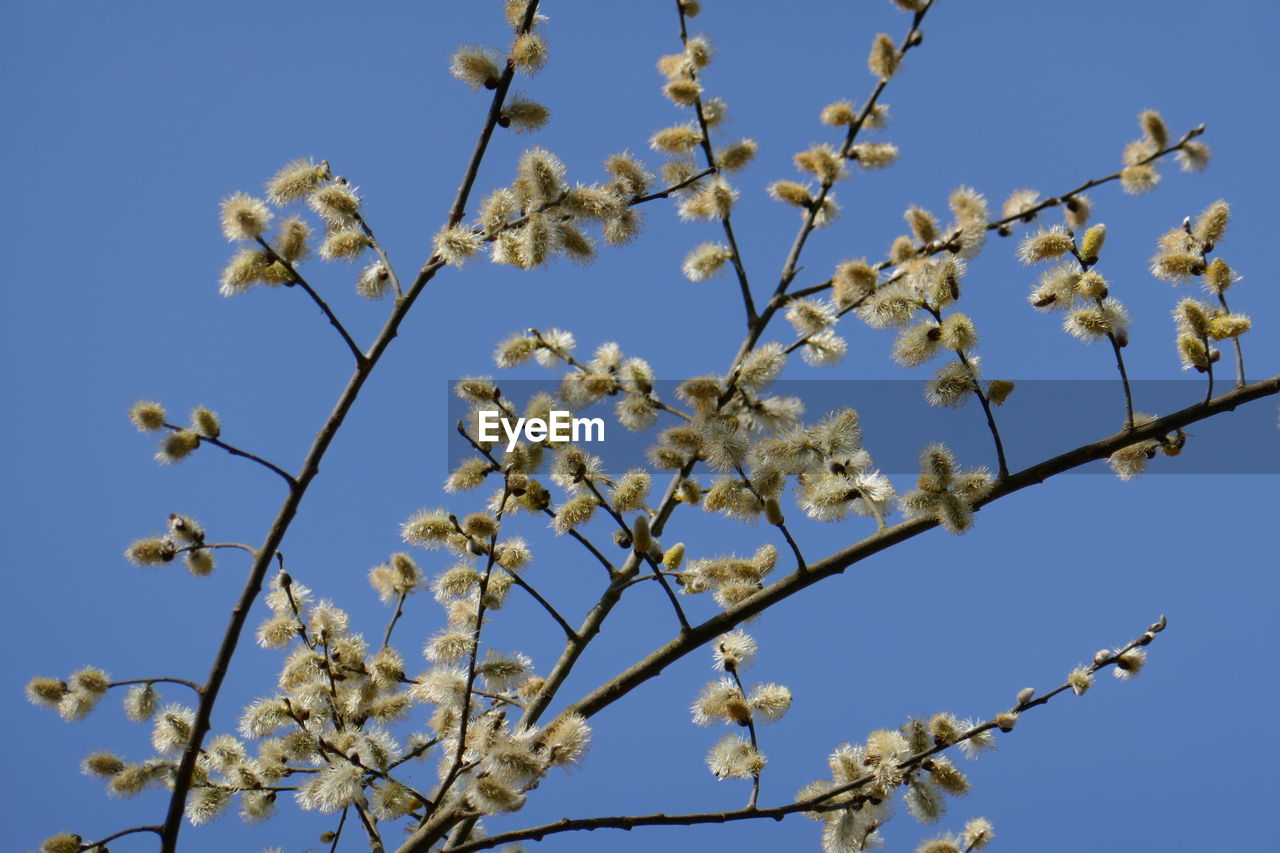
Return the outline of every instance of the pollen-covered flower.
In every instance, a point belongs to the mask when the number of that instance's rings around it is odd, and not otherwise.
[[[1155,189],[1161,178],[1155,167],[1148,163],[1128,165],[1122,170],[1120,179],[1122,188],[1125,192],[1131,195],[1143,195]]]
[[[1207,207],[1197,218],[1192,229],[1193,236],[1201,243],[1210,246],[1219,242],[1226,232],[1229,223],[1230,213],[1230,207],[1226,201],[1218,200]]]
[[[1065,198],[1063,204],[1064,217],[1068,226],[1077,231],[1085,227],[1092,214],[1092,203],[1085,194],[1077,194]]]
[[[1039,191],[1024,188],[1012,191],[1002,206],[1002,218],[1022,217],[1024,221],[1030,221],[1034,214],[1029,212],[1037,205],[1039,200]]]
[[[221,220],[223,233],[229,241],[250,240],[260,237],[269,225],[272,215],[265,202],[238,191],[224,201],[221,208]]]
[[[1064,328],[1069,334],[1086,342],[1098,340],[1109,335],[1122,347],[1128,343],[1128,333],[1129,315],[1127,309],[1118,300],[1109,297],[1097,305],[1080,308],[1071,311],[1064,322]]]
[[[1193,139],[1183,143],[1176,153],[1175,158],[1182,170],[1186,172],[1200,171],[1207,167],[1211,159],[1212,153],[1210,147],[1204,143]]]
[[[357,257],[372,245],[370,238],[358,227],[333,230],[329,232],[319,250],[320,256],[328,260],[345,259],[349,260]]]
[[[753,160],[757,153],[759,147],[753,139],[743,139],[728,145],[716,153],[716,161],[719,168],[725,171],[736,171],[744,167]]]
[[[197,449],[201,440],[198,434],[188,430],[173,430],[161,439],[160,447],[155,458],[163,464],[170,464],[178,462],[185,458]]]
[[[722,177],[718,176],[694,195],[682,201],[679,206],[679,216],[686,221],[706,220],[726,220],[739,193]]]
[[[357,293],[365,299],[376,300],[384,298],[392,287],[391,273],[387,267],[382,261],[378,260],[370,264],[363,269],[357,279],[356,288]]]
[[[335,228],[345,228],[357,224],[361,202],[356,190],[347,183],[334,182],[320,187],[308,196],[308,204],[326,223]]]
[[[978,817],[969,820],[965,825],[962,840],[965,846],[964,850],[974,851],[983,849],[995,836],[994,829],[990,821],[984,818]]]
[[[702,141],[701,133],[691,125],[677,125],[659,131],[650,138],[650,147],[654,150],[667,154],[680,156],[690,154]]]
[[[808,188],[803,184],[794,181],[780,180],[770,184],[767,189],[769,195],[773,199],[804,208],[808,208],[812,206],[814,200]]]
[[[176,752],[185,748],[194,729],[195,714],[192,709],[176,704],[170,704],[157,713],[151,739],[153,747],[157,752],[163,754]]]
[[[682,266],[683,273],[690,281],[697,282],[703,281],[717,274],[733,256],[731,250],[727,245],[711,242],[705,242],[693,249],[686,257]]]
[[[1075,695],[1079,696],[1084,694],[1092,685],[1093,677],[1086,667],[1077,667],[1070,672],[1068,676],[1067,681]]]
[[[810,336],[806,339],[803,347],[802,356],[805,362],[813,366],[828,366],[839,362],[847,352],[848,345],[844,338],[836,334],[833,328],[828,328]]]
[[[897,146],[891,143],[873,142],[855,144],[850,151],[850,157],[858,162],[861,167],[868,170],[884,168],[892,165],[898,160],[899,150]]]
[[[264,249],[244,249],[233,256],[222,273],[219,292],[224,296],[231,296],[246,292],[252,284],[271,281],[271,269],[274,261]]]
[[[898,66],[900,58],[895,44],[892,38],[886,34],[880,33],[875,37],[868,59],[868,66],[872,74],[882,79],[888,79],[892,77]]]
[[[315,190],[325,179],[326,170],[308,157],[292,161],[281,168],[267,184],[266,189],[268,201],[278,206],[282,206],[302,198]]]
[[[500,121],[505,122],[504,126],[510,126],[518,133],[532,132],[543,128],[550,121],[550,110],[545,106],[522,95],[513,95],[505,104]]]
[[[1145,141],[1156,151],[1163,149],[1168,145],[1169,135],[1167,127],[1160,113],[1154,110],[1146,110],[1139,115],[1139,122],[1143,132]]]
[[[820,120],[825,124],[836,127],[849,126],[855,123],[857,114],[851,101],[838,101],[825,106],[820,115]]]
[[[775,722],[783,717],[790,708],[792,701],[792,693],[788,687],[772,683],[765,683],[754,686],[747,699],[747,703],[753,713],[753,718],[760,723],[768,723]]]
[[[591,519],[600,503],[593,495],[578,495],[561,505],[557,510],[550,524],[557,535],[563,535],[576,528],[586,523]]]
[[[939,369],[926,385],[925,398],[930,406],[955,408],[964,405],[978,388],[977,359],[970,356],[968,364],[957,360],[949,362]]]
[[[1146,662],[1146,652],[1142,649],[1135,648],[1116,655],[1113,673],[1115,677],[1122,680],[1131,679],[1140,673]]]
[[[713,647],[714,665],[716,669],[727,672],[740,672],[750,666],[754,659],[757,649],[756,641],[740,628],[718,638]]]
[[[693,106],[698,100],[703,92],[700,84],[694,80],[687,77],[679,77],[669,81],[663,88],[664,95],[675,104],[686,107]]]
[[[129,416],[140,431],[155,431],[164,427],[166,420],[166,412],[163,406],[156,402],[143,400],[134,404],[129,411]]]
[[[501,59],[497,51],[491,47],[479,45],[461,47],[452,57],[450,68],[450,74],[474,90],[496,87],[502,74],[500,65]]]
[[[431,549],[440,548],[455,531],[453,524],[447,512],[441,509],[431,510],[424,509],[414,514],[402,527],[402,536],[408,543]]]
[[[512,46],[510,58],[514,67],[523,73],[532,76],[544,67],[549,58],[549,52],[546,40],[539,34],[532,32],[523,32],[517,36]]]
[[[759,774],[766,764],[765,756],[744,737],[738,733],[725,736],[712,747],[707,756],[707,764],[712,773],[721,779],[732,778],[750,779]]]
[[[838,265],[832,279],[833,294],[836,305],[842,310],[850,307],[871,294],[878,284],[878,274],[864,258],[842,262]]]
[[[988,495],[992,485],[991,474],[985,468],[969,469],[962,472],[948,448],[938,443],[925,447],[920,460],[921,472],[916,489],[901,498],[903,511],[912,517],[929,516],[953,533],[963,533],[971,526],[974,504]]]
[[[456,226],[440,232],[432,239],[435,251],[445,262],[454,266],[461,266],[480,249],[481,241],[480,235],[465,226]]]
[[[835,318],[831,306],[821,301],[809,299],[800,299],[792,302],[786,312],[786,318],[800,335],[810,335],[815,334],[833,323]]]
[[[1019,248],[1018,256],[1023,263],[1029,265],[1058,258],[1073,251],[1075,247],[1074,239],[1060,224],[1025,237]]]
[[[838,152],[829,144],[819,144],[794,155],[794,162],[798,169],[812,174],[827,187],[845,175],[844,167]]]

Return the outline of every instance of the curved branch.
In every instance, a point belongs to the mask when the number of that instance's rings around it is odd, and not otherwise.
[[[284,266],[289,273],[292,280],[289,286],[295,284],[301,287],[325,315],[331,325],[336,329],[351,352],[358,366],[364,365],[369,359],[361,350],[328,304],[297,270],[292,263],[277,253],[273,247],[262,237],[258,236],[256,240],[273,260]]]
[[[833,801],[839,796],[864,787],[874,781],[874,775],[869,774],[842,785],[836,786],[820,794],[780,806],[758,809],[753,802],[743,809],[716,812],[614,816],[572,819],[566,818],[539,826],[496,834],[451,848],[452,853],[469,853],[523,840],[541,841],[547,836],[570,831],[590,831],[609,828],[628,830],[645,826],[686,826],[766,819],[777,821],[794,814],[827,812],[847,808],[854,803],[849,800]],[[898,764],[899,769],[906,770],[917,766],[930,757],[999,727],[995,718],[969,728],[953,742],[938,745],[910,756]],[[1088,667],[1087,671],[1092,674],[1106,667],[1115,665],[1122,655],[1140,646],[1148,645],[1154,638],[1154,631],[1163,629],[1163,625],[1153,625],[1145,634]],[[1011,711],[1017,715],[1043,705],[1072,688],[1068,682],[1015,706]]]
[[[156,678],[135,679],[114,681],[107,685],[108,689],[117,687],[143,684],[148,685],[159,683],[169,683],[181,685],[191,689],[199,696],[202,692],[201,686],[196,683],[186,679],[171,677],[158,677]]]
[[[297,482],[293,476],[278,466],[256,455],[229,444],[216,437],[210,437],[196,432],[201,443],[206,443],[219,448],[234,456],[250,460],[272,471],[284,479],[291,489],[297,487]],[[174,424],[164,423],[163,427],[175,432],[180,431],[186,432],[192,431]]]
[[[937,521],[921,517],[881,529],[862,540],[774,583],[745,600],[692,628],[690,632],[671,641],[568,707],[566,711],[590,717],[612,704],[640,685],[658,675],[668,666],[711,640],[771,606],[892,546],[921,534],[937,526]],[[1132,429],[1122,431],[1074,449],[1012,474],[996,482],[992,491],[978,506],[991,502],[1093,461],[1104,459],[1119,449],[1144,441],[1156,439],[1194,423],[1228,411],[1255,400],[1280,394],[1280,374],[1265,380],[1233,390],[1206,403],[1199,403]]]

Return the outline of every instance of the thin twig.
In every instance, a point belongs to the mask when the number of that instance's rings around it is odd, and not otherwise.
[[[384,633],[384,637],[381,648],[386,649],[389,645],[391,635],[403,613],[403,607],[409,591],[405,590],[400,593],[397,600],[395,611],[386,628]]]
[[[282,256],[262,237],[258,236],[256,240],[275,262],[280,263],[288,272],[291,278],[289,286],[296,285],[300,286],[325,315],[329,322],[338,332],[354,357],[358,367],[366,365],[368,358],[362,351],[328,304],[297,270],[293,264]]]
[[[1125,400],[1126,411],[1125,428],[1132,429],[1135,423],[1132,391],[1124,360],[1120,341],[1108,324],[1106,336],[1112,348],[1118,371],[1121,377]],[[1073,241],[1071,251],[1081,268],[1082,272],[1088,272],[1093,265],[1090,261],[1082,256]],[[1101,296],[1095,296],[1094,301],[1097,308],[1105,313],[1105,305]]]
[[[746,809],[753,810],[757,807],[759,798],[761,778],[761,771],[757,770],[753,775],[752,789]],[[746,724],[752,748],[758,750],[759,746],[753,711],[748,709]],[[736,666],[726,666],[745,704],[747,700],[747,693],[739,675]]]
[[[102,848],[107,843],[126,836],[146,832],[154,833],[159,836],[163,834],[163,827],[156,825],[146,825],[133,827],[111,834],[91,843],[84,843],[80,844],[78,849],[84,851],[94,851]]]
[[[293,476],[278,466],[256,455],[229,444],[216,437],[210,437],[189,429],[174,424],[164,423],[163,428],[176,432],[195,432],[201,442],[220,448],[232,455],[250,460],[272,471],[284,479],[291,489],[297,487],[297,482]]]
[[[550,602],[537,592],[535,588],[516,572],[503,566],[503,570],[511,577],[514,583],[526,591],[557,623],[562,629],[570,640],[577,639],[577,634],[569,624]]]
[[[719,171],[718,167],[712,165],[692,176],[657,192],[633,197],[628,204],[633,206],[655,200],[665,199],[678,192]]]
[[[1243,387],[1246,383],[1244,361],[1241,341],[1238,335],[1232,338],[1235,353],[1236,371],[1236,387]],[[1217,292],[1219,302],[1224,312],[1231,313],[1224,292]]]
[[[806,567],[806,562],[800,549],[787,527],[784,520],[780,520],[775,526],[779,529],[792,551],[797,563],[797,569],[803,571]],[[740,464],[735,462],[734,467],[741,480],[759,504],[764,507],[766,500],[759,492],[749,478]]]
[[[332,834],[332,840],[330,848],[330,853],[336,853],[337,848],[340,841],[342,832],[349,812],[350,806],[343,808],[338,825]]]
[[[998,464],[998,476],[1002,478],[1007,476],[1009,472],[1003,443],[995,421],[991,403],[982,388],[976,368],[962,348],[956,347],[953,351],[958,361],[966,370],[971,382],[973,390],[984,411],[988,427],[994,442]],[[944,321],[941,311],[927,302],[921,302],[923,307],[941,327]]]
[[[108,689],[117,687],[142,684],[149,685],[160,683],[171,683],[181,685],[191,689],[199,696],[201,693],[201,688],[199,684],[186,679],[170,677],[159,677],[155,678],[137,679],[115,681],[108,684]]]
[[[746,315],[747,327],[756,323],[758,316],[751,292],[749,280],[733,230],[730,213],[726,211],[721,221],[722,226],[730,251],[732,264],[738,281]],[[700,133],[700,145],[709,171],[718,171],[719,167],[710,138],[710,129],[705,114],[701,93],[694,98],[693,106]],[[679,33],[682,44],[687,51],[688,39],[685,4],[676,0],[676,6],[679,18]],[[686,74],[691,81],[697,83],[697,74],[691,65]]]
[[[387,271],[393,286],[397,299],[402,298],[403,294],[401,284],[388,255],[361,213],[356,210],[354,217],[359,226],[368,238],[371,246],[379,257],[383,266]]]

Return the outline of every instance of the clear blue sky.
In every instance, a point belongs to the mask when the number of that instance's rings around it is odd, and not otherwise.
[[[119,553],[175,510],[195,515],[216,538],[259,542],[281,496],[273,476],[206,448],[180,467],[160,468],[123,414],[139,396],[163,400],[179,413],[200,402],[222,413],[226,436],[292,469],[348,376],[347,355],[301,293],[279,291],[223,300],[215,283],[229,250],[217,230],[217,201],[301,155],[327,158],[365,192],[371,221],[403,272],[417,268],[444,216],[488,102],[447,77],[448,53],[460,43],[505,40],[499,4],[6,3],[1,45],[8,201],[0,206],[6,285],[0,318],[8,413],[0,423],[8,576],[3,712],[11,733],[4,849],[28,848],[61,827],[92,836],[161,817],[162,796],[114,803],[75,766],[97,747],[147,757],[146,730],[123,722],[113,699],[87,721],[68,725],[22,701],[24,680],[96,663],[116,677],[204,676],[246,567],[227,556],[212,579],[130,567]],[[1258,714],[1275,705],[1275,477],[1164,476],[1123,483],[1102,475],[1063,478],[987,508],[962,540],[934,531],[782,605],[752,628],[764,648],[754,676],[789,683],[797,698],[790,716],[765,732],[764,803],[782,802],[825,771],[828,750],[914,713],[992,714],[1024,686],[1051,687],[1097,648],[1127,641],[1162,611],[1171,618],[1142,677],[1038,710],[970,771],[976,788],[940,826],[987,815],[1004,850],[1254,849],[1272,834],[1265,768],[1279,756]],[[1233,229],[1220,251],[1246,278],[1232,298],[1257,321],[1246,341],[1251,377],[1275,374],[1280,364],[1280,291],[1271,280],[1275,197],[1275,4],[1261,2],[942,0],[888,95],[901,164],[840,186],[845,217],[811,241],[799,283],[820,282],[841,257],[882,257],[911,202],[942,211],[951,188],[967,182],[998,202],[1016,186],[1056,193],[1115,168],[1141,108],[1161,109],[1176,133],[1204,121],[1217,159],[1204,175],[1167,174],[1156,194],[1133,200],[1111,185],[1091,195],[1111,231],[1103,269],[1136,318],[1127,359],[1137,378],[1179,376],[1169,311],[1177,294],[1145,271],[1157,235],[1221,196],[1234,204]],[[677,271],[685,251],[717,230],[678,224],[671,208],[652,204],[646,238],[584,270],[561,264],[533,275],[482,265],[440,275],[417,307],[338,440],[284,547],[296,578],[346,605],[368,635],[386,620],[364,573],[398,547],[397,525],[411,510],[440,501],[447,379],[492,369],[492,343],[527,325],[572,328],[585,348],[613,339],[670,378],[724,370],[740,337],[740,309],[728,277],[692,286]],[[756,137],[762,156],[741,178],[740,241],[762,297],[795,230],[795,213],[763,198],[767,182],[792,175],[791,153],[832,135],[815,120],[823,104],[870,91],[863,56],[874,32],[906,30],[888,0],[709,3],[696,24],[720,47],[707,86],[731,103],[731,133]],[[553,63],[523,88],[554,110],[551,129],[531,138],[499,133],[478,190],[507,181],[523,145],[550,146],[580,180],[596,179],[602,155],[644,143],[679,115],[658,93],[657,56],[677,49],[673,4],[546,0]],[[596,719],[597,740],[583,770],[551,778],[503,828],[567,816],[733,808],[745,800],[746,783],[716,783],[701,762],[716,733],[691,726],[686,708],[711,670],[699,653]],[[1075,342],[1024,303],[1030,276],[997,241],[972,268],[965,305],[980,327],[987,370],[1017,379],[1111,378],[1110,353]],[[543,847],[557,850],[818,849],[818,826],[799,819],[778,824],[567,835]],[[622,608],[562,694],[570,700],[671,635],[670,615],[653,590]],[[285,807],[267,827],[245,830],[234,817],[183,835],[188,850],[307,849],[332,822]],[[541,545],[530,577],[574,615],[588,606],[599,571],[558,543]],[[279,657],[247,645],[236,660],[214,727],[230,729],[239,706],[272,688]],[[492,625],[495,643],[527,651],[545,673],[558,649],[544,616],[518,601]],[[890,336],[847,323],[851,351],[832,378],[902,378],[887,358]],[[387,309],[355,298],[348,269],[327,267],[316,279],[360,339],[369,340]],[[667,537],[701,542],[698,553],[751,549],[769,534],[685,515]],[[421,595],[400,630],[407,658],[440,621],[438,607]],[[806,553],[819,556],[868,532],[857,523],[802,530]],[[925,831],[903,816],[887,829],[891,849],[910,850]],[[1274,470],[1277,437],[1255,451]],[[151,850],[147,838],[112,850]],[[550,538],[525,521],[536,546]],[[787,377],[815,377],[797,362]]]

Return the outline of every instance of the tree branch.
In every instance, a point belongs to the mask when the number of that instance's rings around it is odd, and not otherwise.
[[[229,444],[216,437],[210,437],[196,432],[201,442],[206,443],[219,448],[234,456],[247,459],[256,463],[275,473],[284,479],[291,489],[296,487],[297,483],[294,477],[286,471],[274,464],[260,457]],[[164,423],[163,427],[171,431],[195,432],[174,424]]]
[[[730,214],[726,212],[721,222],[731,254],[731,259],[740,288],[748,327],[752,326],[757,320],[757,313],[752,296],[748,277],[732,227]],[[700,143],[709,171],[718,171],[719,167],[710,139],[710,130],[705,114],[701,94],[697,94],[694,100],[693,105],[701,137]],[[685,7],[681,0],[675,0],[679,18],[680,40],[687,51],[688,41]],[[692,82],[698,82],[696,73],[691,66],[687,75]]]
[[[262,237],[258,236],[256,240],[273,260],[285,267],[293,280],[288,286],[295,284],[301,287],[326,316],[330,324],[336,329],[351,352],[358,367],[366,363],[367,358],[324,299],[318,293],[297,270],[292,263],[277,253],[273,247]]]
[[[807,571],[793,573],[693,628],[687,635],[674,639],[564,709],[590,718],[691,652],[771,606],[886,549],[938,526],[936,520],[920,517],[878,530],[868,537],[809,566]],[[1116,451],[1130,445],[1159,438],[1191,424],[1228,411],[1258,399],[1280,394],[1280,375],[1225,393],[1206,404],[1201,402],[1139,426],[1097,440],[1017,472],[996,482],[991,493],[977,505],[981,506],[1088,463],[1106,458]]]
[[[793,814],[835,811],[849,807],[856,801],[844,800],[833,803],[834,798],[866,786],[874,781],[874,775],[869,774],[845,784],[836,786],[820,794],[780,806],[759,809],[753,803],[742,809],[725,811],[667,815],[663,813],[645,815],[615,816],[571,819],[567,818],[535,827],[495,834],[452,848],[453,853],[470,853],[524,840],[540,841],[548,836],[571,831],[591,831],[608,828],[628,830],[645,826],[686,826],[766,819],[779,821]],[[938,745],[910,756],[898,764],[898,769],[907,770],[915,767],[930,757],[999,727],[994,718],[964,731],[954,742]],[[1087,668],[1090,674],[1117,663],[1120,657],[1136,648],[1151,643],[1156,625],[1151,630]],[[1073,688],[1068,681],[1036,698],[1017,704],[1011,711],[1017,715],[1046,704],[1055,697]]]
[[[212,712],[250,611],[260,591],[273,556],[291,525],[310,484],[318,474],[321,462],[370,375],[398,333],[403,320],[428,284],[445,263],[438,255],[432,255],[424,264],[403,297],[397,300],[387,321],[365,357],[357,360],[356,368],[330,414],[311,445],[296,481],[278,512],[255,559],[244,588],[232,612],[195,714],[191,739],[184,751],[174,779],[162,835],[161,853],[175,853],[187,795],[203,740],[210,728]],[[456,225],[461,219],[514,74],[514,66],[509,60],[494,95],[482,130],[451,208],[448,224]],[[529,0],[521,32],[528,32],[540,0]]]

